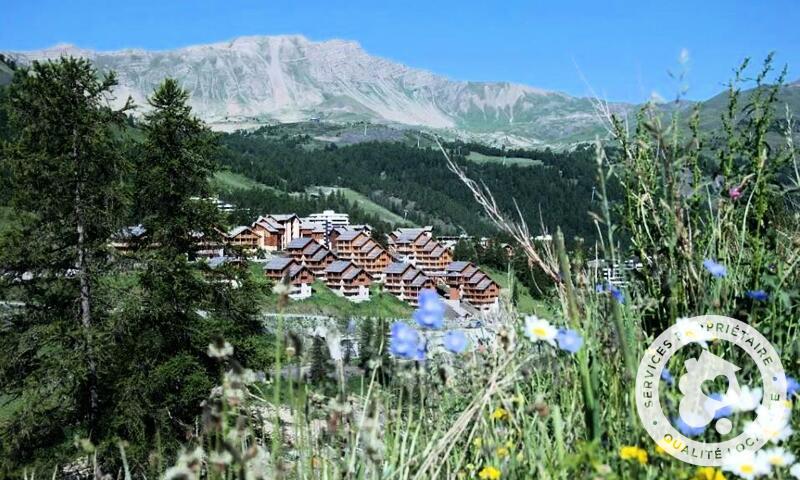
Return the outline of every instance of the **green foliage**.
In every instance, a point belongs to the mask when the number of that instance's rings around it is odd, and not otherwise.
[[[437,150],[416,148],[399,143],[383,143],[373,142],[322,150],[309,150],[302,148],[302,139],[284,140],[241,132],[222,136],[221,163],[236,172],[270,187],[289,192],[304,192],[307,188],[324,185],[349,188],[366,196],[372,201],[418,225],[432,225],[441,233],[459,233],[463,231],[478,235],[492,234],[496,229],[472,208],[472,195],[465,187],[456,181]],[[514,156],[533,156],[543,164],[535,167],[506,166],[494,163],[474,164],[463,157],[471,151],[454,144],[448,147],[456,161],[471,174],[481,178],[494,192],[499,205],[504,211],[516,214],[515,200],[522,205],[529,205],[525,218],[531,226],[538,226],[541,218],[546,225],[562,225],[569,238],[581,236],[589,240],[595,238],[596,232],[587,221],[587,213],[591,208],[596,168],[593,148],[582,146],[570,152],[556,153],[549,151],[514,151]],[[613,185],[611,195],[620,192]]]
[[[2,392],[18,402],[13,414],[0,423],[0,456],[5,470],[32,459],[34,452],[60,445],[71,432],[86,429],[94,435],[99,422],[99,371],[109,339],[100,335],[97,326],[106,320],[109,312],[93,292],[110,270],[105,242],[117,228],[126,204],[120,186],[128,168],[114,133],[130,103],[120,111],[110,111],[104,103],[116,83],[113,73],[100,77],[88,61],[65,58],[55,62],[35,63],[28,69],[21,69],[8,87],[6,107],[12,134],[4,149],[1,171],[8,175],[8,186],[12,186],[9,202],[15,213],[15,220],[0,239],[0,264],[4,273],[0,281],[3,298],[11,289],[27,304],[13,313],[0,339],[4,355],[0,365]]]

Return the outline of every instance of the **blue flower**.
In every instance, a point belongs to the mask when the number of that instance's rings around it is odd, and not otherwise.
[[[707,427],[692,427],[685,423],[683,419],[679,415],[678,417],[673,418],[673,422],[678,430],[684,435],[688,437],[693,437],[698,436],[704,433]]]
[[[603,293],[605,290],[605,288],[603,284],[599,283],[595,285],[595,291],[599,293]]]
[[[608,290],[611,294],[614,299],[620,304],[624,304],[625,303],[625,299],[623,293],[617,287],[612,284],[608,284]]]
[[[767,301],[769,297],[768,293],[763,290],[752,290],[745,293],[747,297],[756,301]]]
[[[466,335],[460,331],[449,331],[444,335],[442,340],[444,348],[453,353],[458,354],[464,352],[467,346],[468,342]]]
[[[580,350],[583,343],[583,339],[577,331],[569,329],[560,329],[557,334],[555,339],[560,349],[573,354]]]
[[[716,410],[714,415],[714,419],[718,419],[722,418],[727,417],[733,414],[733,405],[728,404],[723,407]],[[724,398],[723,394],[718,392],[714,392],[709,395],[709,398],[721,402]]]
[[[669,370],[665,367],[662,371],[660,376],[661,380],[668,384],[670,386],[674,384],[674,378]]]
[[[796,395],[800,392],[800,383],[796,379],[792,377],[786,376],[787,396],[790,399]]]
[[[418,359],[420,350],[422,350],[422,355],[424,360],[424,345],[421,341],[420,335],[416,330],[405,323],[401,322],[396,322],[392,324],[390,331],[390,345],[389,349],[391,354],[399,358],[408,359]]]
[[[708,270],[711,275],[717,278],[725,277],[727,273],[727,268],[723,265],[717,262],[712,259],[705,259],[703,262],[703,266]]]
[[[444,317],[445,307],[438,294],[433,289],[425,289],[420,292],[419,297],[419,307],[414,313],[413,318],[421,327],[431,329],[438,329],[442,327],[444,322]]]

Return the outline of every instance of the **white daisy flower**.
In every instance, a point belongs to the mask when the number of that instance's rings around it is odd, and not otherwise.
[[[789,467],[795,460],[795,455],[788,451],[782,447],[772,447],[774,448],[765,449],[758,452],[756,457],[761,457],[761,461],[766,460],[772,467]]]
[[[756,410],[757,414],[755,421],[748,423],[745,427],[745,432],[749,435],[764,439],[774,443],[780,442],[786,440],[792,435],[793,431],[789,423],[791,411],[782,405],[775,405],[770,408],[762,406]]]
[[[547,320],[541,319],[534,315],[534,316],[525,316],[525,324],[524,328],[526,336],[533,342],[544,341],[555,347],[555,338],[557,334],[557,329],[548,322]]]
[[[734,392],[730,392],[724,396],[725,402],[732,406],[736,412],[745,412],[754,410],[760,406],[763,394],[763,391],[760,387],[754,388],[745,385],[741,387],[738,395]]]
[[[725,457],[722,469],[733,473],[738,476],[746,480],[751,480],[757,477],[770,474],[771,470],[771,466],[765,459],[757,457],[753,452],[747,451]]]
[[[793,465],[790,469],[790,474],[795,478],[800,480],[800,463]]]
[[[218,358],[222,359],[227,358],[233,355],[233,348],[231,344],[224,340],[221,344],[214,342],[209,344],[207,352],[208,356],[212,358]]]
[[[706,349],[708,346],[706,342],[712,340],[713,336],[703,325],[701,321],[685,318],[679,318],[676,323],[676,331],[680,339],[688,344],[689,343],[697,343]]]

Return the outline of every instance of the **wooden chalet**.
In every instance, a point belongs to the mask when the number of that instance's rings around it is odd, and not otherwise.
[[[282,228],[280,247],[279,249],[284,250],[291,241],[301,236],[300,229],[301,224],[300,219],[296,214],[269,214],[262,218],[270,219],[275,224]]]
[[[301,264],[291,257],[276,257],[267,262],[264,267],[265,276],[275,282],[280,282],[287,278],[290,286],[289,297],[296,300],[307,298],[311,296],[312,292],[312,284],[315,279],[313,272],[308,268]]]
[[[344,297],[353,302],[361,302],[369,299],[370,292],[369,288],[372,282],[372,278],[366,270],[347,260],[336,260],[327,267],[324,272],[326,285],[335,293]]]
[[[457,261],[448,264],[445,279],[450,290],[449,295],[451,300],[463,299],[476,308],[482,310],[488,310],[497,306],[500,290],[499,285],[476,266],[470,262],[462,261]]]
[[[401,300],[406,301],[413,305],[417,305],[420,291],[426,288],[435,288],[434,281],[418,269],[409,263],[403,262],[392,262],[384,271],[384,290],[389,293],[397,297]]]
[[[251,226],[252,231],[261,237],[258,248],[269,251],[276,251],[283,248],[284,242],[285,227],[269,217],[260,216]]]
[[[300,232],[299,236],[304,237],[311,238],[319,243],[324,244],[326,240],[326,234],[325,225],[321,223],[317,222],[302,222],[300,225]]]
[[[301,237],[294,240],[287,245],[286,252],[294,259],[311,270],[317,278],[323,278],[325,269],[337,259],[336,255],[321,244],[311,238],[305,237]]]
[[[355,230],[348,228],[337,228],[332,231],[329,237],[332,249],[340,259],[349,260],[358,266],[363,268],[377,281],[383,281],[383,272],[391,262],[391,255],[363,230]]]
[[[390,252],[402,261],[410,263],[424,272],[429,276],[437,278],[445,275],[447,265],[452,262],[452,254],[449,249],[440,243],[433,237],[430,227],[424,228],[401,228],[389,235]]]

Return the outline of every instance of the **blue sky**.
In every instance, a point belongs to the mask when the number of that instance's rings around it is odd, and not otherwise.
[[[800,7],[797,0],[774,0],[616,1],[612,0],[498,1],[405,0],[401,2],[373,1],[261,0],[170,0],[102,1],[66,0],[0,1],[0,50],[31,50],[63,42],[104,50],[132,47],[163,49],[226,40],[242,35],[300,33],[314,40],[341,38],[357,41],[370,53],[463,80],[506,80],[583,96],[589,92],[585,80],[600,94],[612,100],[641,101],[655,91],[670,99],[679,87],[666,73],[680,70],[678,59],[682,48],[689,52],[688,72],[689,98],[703,99],[719,92],[734,66],[748,55],[759,61],[770,51],[776,51],[778,63],[790,65],[790,80],[800,77]]]

